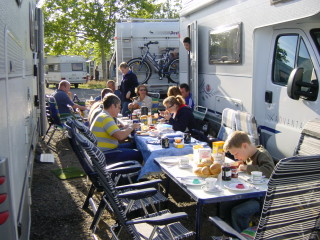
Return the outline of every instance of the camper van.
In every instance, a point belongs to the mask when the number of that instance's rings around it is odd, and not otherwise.
[[[0,15],[0,27],[1,31],[0,38],[0,101],[1,105],[0,124],[0,239],[6,240],[25,239],[29,239],[31,220],[31,192],[32,174],[34,155],[38,137],[44,133],[45,123],[44,98],[44,85],[43,52],[43,33],[42,14],[40,10],[36,8],[36,0],[12,1],[14,0],[2,0],[0,3],[1,14]]]
[[[147,42],[158,42],[155,44],[150,44],[149,46],[151,54],[156,62],[164,57],[166,48],[173,48],[170,53],[172,58],[178,58],[179,48],[179,19],[124,19],[120,22],[116,23],[115,32],[115,54],[111,60],[111,64],[109,70],[111,74],[114,72],[119,85],[122,78],[121,72],[118,71],[118,67],[121,62],[128,62],[132,59],[141,57],[142,53],[141,49],[146,52],[146,48],[142,49]],[[165,77],[163,78],[159,77],[158,71],[152,66],[151,67],[152,74],[147,84],[151,91],[166,93],[168,86],[173,85]],[[143,82],[143,79],[138,79],[139,83]]]
[[[191,53],[180,47],[180,82],[189,82],[197,104],[208,108],[208,118],[217,132],[221,118],[221,114],[224,108],[230,108],[251,113],[255,116],[261,132],[260,136],[262,143],[270,152],[275,159],[292,156],[298,141],[301,130],[306,122],[319,117],[320,109],[319,83],[320,71],[320,6],[318,0],[206,0],[201,1],[193,0],[185,0],[182,7],[180,23],[181,43],[184,37],[189,36],[191,40]]]
[[[66,80],[73,84],[75,88],[78,88],[78,85],[86,82],[87,78],[87,67],[86,58],[79,56],[47,56],[45,59],[45,72],[46,70],[45,79],[46,87],[49,87],[50,84],[54,84],[57,86],[61,80]]]

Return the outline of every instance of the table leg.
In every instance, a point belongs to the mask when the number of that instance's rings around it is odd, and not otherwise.
[[[200,240],[201,238],[201,231],[202,215],[202,203],[198,202],[197,201],[196,208],[196,228],[195,226],[196,232],[196,240]]]

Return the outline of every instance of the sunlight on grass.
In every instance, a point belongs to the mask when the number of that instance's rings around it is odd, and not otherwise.
[[[86,89],[101,89],[106,87],[106,80],[102,80],[98,81],[94,80],[91,80],[89,81],[85,84],[81,84],[80,83],[79,88]]]

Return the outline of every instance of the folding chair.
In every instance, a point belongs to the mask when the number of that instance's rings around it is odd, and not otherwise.
[[[46,104],[46,114],[49,126],[43,138],[43,140],[45,139],[51,129],[52,129],[51,135],[47,137],[49,137],[49,138],[47,142],[47,145],[49,145],[52,138],[56,130],[60,130],[64,131],[65,128],[64,123],[68,118],[70,116],[66,116],[63,118],[61,118],[55,99],[53,96],[46,95],[46,100],[45,98]]]
[[[236,118],[235,120],[236,115],[236,111],[234,110],[229,108],[225,108],[222,113],[222,116],[220,129],[217,136],[217,140],[221,141],[225,141],[230,134],[236,130]]]
[[[160,101],[160,93],[148,92],[148,94],[152,99],[152,108],[151,110],[152,114],[157,113],[158,113],[159,103],[160,105],[159,99]]]
[[[153,211],[157,211],[155,204],[158,204],[167,200],[158,190],[153,187],[157,186],[162,180],[154,180],[126,185],[118,186],[117,187],[113,179],[115,177],[111,174],[127,174],[128,172],[137,171],[138,166],[137,165],[118,168],[114,168],[107,166],[104,154],[91,142],[78,132],[75,136],[76,141],[82,148],[86,152],[85,156],[93,162],[93,165],[99,177],[99,180],[103,187],[105,193],[110,190],[113,194],[122,196],[122,203],[125,208],[126,206],[126,213],[136,210],[142,209],[145,215],[149,213],[148,212],[146,207],[151,206]],[[104,194],[101,200],[96,214],[90,228],[95,231],[97,225],[103,212],[106,207],[110,208],[108,195]],[[140,189],[145,188],[141,190],[133,190],[136,189]],[[138,192],[138,195],[134,195]]]
[[[268,184],[268,188],[264,202],[263,208],[258,227],[254,238],[249,239],[298,239],[319,239],[320,209],[320,155],[312,156],[299,156],[283,159],[277,164]],[[241,235],[225,223],[219,217],[208,217],[217,227],[229,236],[238,238],[242,240],[248,239]]]
[[[193,111],[193,115],[195,119],[202,121],[205,119],[206,114],[208,110],[206,107],[201,106],[197,105],[199,106],[195,106]]]
[[[313,119],[315,120],[308,121],[305,125],[301,133],[301,134],[298,145],[294,152],[294,156],[295,155],[303,156],[320,154],[320,119]]]
[[[260,144],[258,131],[257,124],[255,117],[251,114],[247,112],[236,111],[235,116],[236,129],[235,130],[239,131],[243,131],[247,133],[251,142],[256,146]]]

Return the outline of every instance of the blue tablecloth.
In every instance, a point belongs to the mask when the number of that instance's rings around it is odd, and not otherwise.
[[[155,163],[154,159],[158,157],[171,156],[180,156],[193,153],[193,145],[195,144],[186,144],[185,143],[184,148],[175,148],[171,142],[169,148],[162,148],[160,144],[156,145],[157,144],[147,144],[147,141],[153,142],[153,141],[157,140],[156,138],[147,136],[140,136],[136,135],[134,136],[137,147],[142,153],[144,161],[144,165],[142,169],[138,178],[139,179],[148,174],[156,172],[161,172],[161,170],[159,166]]]

